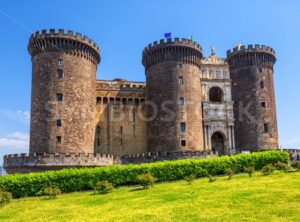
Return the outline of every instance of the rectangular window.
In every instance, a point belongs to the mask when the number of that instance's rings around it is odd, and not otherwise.
[[[264,125],[264,133],[268,133],[269,131],[269,125],[270,124],[266,123]]]
[[[261,102],[261,107],[266,108],[266,102]]]
[[[61,136],[57,136],[56,138],[56,142],[57,144],[61,144]]]
[[[264,88],[265,85],[263,80],[262,82],[261,80],[260,84],[261,88]]]
[[[97,145],[100,146],[100,139],[98,137],[97,141]]]
[[[123,145],[123,139],[121,137],[120,141],[120,145]]]
[[[62,126],[62,122],[61,119],[57,119],[59,120],[56,120],[56,125],[57,127],[61,127]]]
[[[63,71],[62,70],[58,70],[57,73],[57,77],[60,78],[58,79],[63,78]]]
[[[63,101],[63,94],[56,94],[56,100],[60,102],[61,101]]]
[[[184,98],[180,98],[179,101],[179,105],[184,105]]]
[[[63,60],[62,59],[58,59],[58,66],[61,67],[63,66]]]
[[[183,78],[184,77],[179,77],[179,84],[182,85],[184,83]]]
[[[97,97],[96,102],[98,104],[102,103],[101,102],[101,97]]]
[[[186,146],[186,140],[181,140],[181,146]]]
[[[181,122],[180,125],[180,132],[182,132],[182,133],[186,131],[186,126],[185,122]]]
[[[120,126],[120,133],[123,134],[123,128],[124,127]]]

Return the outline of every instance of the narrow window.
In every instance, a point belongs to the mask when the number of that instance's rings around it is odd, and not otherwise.
[[[181,122],[180,125],[180,132],[182,132],[182,133],[186,131],[186,126],[185,122]]]
[[[265,86],[264,81],[261,81],[260,84],[261,88],[264,88]]]
[[[58,66],[61,67],[63,66],[63,60],[62,59],[58,59]]]
[[[262,69],[260,67],[259,71],[262,72]]]
[[[96,102],[97,104],[101,104],[101,99],[102,101],[101,97],[97,97]]]
[[[261,107],[266,108],[266,102],[261,102]]]
[[[62,70],[58,70],[57,72],[57,76],[59,79],[63,78],[63,71]]]
[[[179,84],[182,85],[184,83],[183,78],[184,77],[179,77]]]
[[[100,146],[100,139],[98,137],[97,142],[97,146]]]
[[[184,105],[184,98],[180,98],[179,101],[179,105]]]
[[[108,99],[109,98],[105,97],[103,99],[103,104],[107,104],[108,103]]]
[[[57,136],[56,138],[56,142],[57,144],[61,144],[61,136]]]
[[[96,131],[97,134],[99,135],[101,133],[101,129],[100,126],[97,126]]]
[[[181,146],[186,146],[186,140],[181,140]]]
[[[268,123],[265,123],[264,126],[264,133],[268,133],[269,131],[269,127]]]
[[[62,122],[61,119],[57,119],[56,121],[56,125],[57,127],[61,127],[62,126]]]
[[[121,138],[120,141],[120,145],[124,144],[123,143],[123,138]]]
[[[63,94],[56,94],[56,100],[60,102],[61,101],[63,101]]]
[[[123,128],[124,127],[120,126],[120,134],[123,134]]]

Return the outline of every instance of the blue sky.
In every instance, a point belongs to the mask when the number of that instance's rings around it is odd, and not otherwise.
[[[27,49],[28,39],[31,33],[37,30],[53,28],[62,28],[80,32],[88,36],[98,43],[101,49],[102,60],[97,73],[97,79],[111,79],[119,77],[139,81],[145,81],[144,69],[141,63],[141,57],[142,49],[149,43],[162,38],[165,32],[172,32],[173,37],[186,37],[192,34],[194,40],[201,44],[205,55],[209,55],[209,46],[213,44],[219,56],[224,57],[227,50],[239,43],[245,44],[256,43],[269,45],[275,49],[278,58],[275,68],[275,87],[280,144],[284,147],[300,147],[300,120],[299,116],[300,100],[299,84],[300,80],[299,66],[300,56],[300,1],[284,1],[258,0],[246,1],[212,1],[182,1],[166,1],[162,0],[140,1],[88,1],[61,1],[56,0],[48,1],[7,1],[1,0],[0,5],[1,48],[0,55],[0,163],[2,165],[2,155],[6,153],[13,153],[28,152],[28,146],[31,84],[31,62]]]

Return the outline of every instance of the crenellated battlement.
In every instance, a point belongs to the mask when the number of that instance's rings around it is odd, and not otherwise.
[[[151,66],[157,63],[167,61],[176,61],[184,63],[188,63],[198,65],[200,68],[200,61],[202,57],[202,50],[201,46],[197,43],[193,41],[188,40],[184,38],[181,39],[177,38],[173,39],[169,38],[166,40],[162,38],[159,42],[155,41],[144,48],[142,55],[142,62],[146,69]]]
[[[98,154],[88,153],[36,153],[28,154],[22,153],[24,154],[13,154],[4,156],[4,169],[23,167],[21,168],[36,167],[53,167],[55,168],[60,167],[87,166],[85,167],[92,166],[104,166],[113,164],[113,156],[109,154],[102,154],[96,153]]]
[[[236,47],[231,50],[227,50],[227,58],[228,58],[234,55],[247,53],[249,52],[253,53],[256,52],[263,53],[267,53],[274,56],[275,58],[275,50],[272,48],[268,46],[264,45],[255,44],[255,45],[250,44],[246,47],[245,45],[241,45],[239,49],[239,47]]]
[[[127,90],[144,90],[146,87],[146,83],[144,82],[138,82],[123,80],[97,80],[96,83],[96,89],[99,90],[105,89],[106,90],[122,90],[120,89]]]
[[[86,36],[79,33],[73,33],[73,31],[66,31],[63,29],[54,30],[56,29],[50,29],[48,30],[44,30],[33,33],[29,39],[28,52],[33,56],[40,53],[48,51],[61,51],[68,52],[75,55],[81,56],[88,59],[93,61],[96,63],[100,63],[100,50],[97,44],[92,40]]]
[[[227,53],[227,59],[226,59],[229,65],[232,69],[235,68],[242,68],[252,66],[254,65],[259,67],[262,68],[266,67],[267,68],[273,69],[273,65],[274,65],[276,61],[275,52],[272,48],[264,45],[260,45],[256,44],[257,45],[249,45],[246,47],[243,45],[239,47],[236,47],[232,50],[228,50]]]

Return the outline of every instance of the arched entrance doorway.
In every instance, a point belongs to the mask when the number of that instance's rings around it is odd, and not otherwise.
[[[219,155],[224,155],[225,153],[225,146],[224,144],[225,140],[223,135],[219,132],[215,132],[215,134],[214,132],[211,138],[212,149],[213,151],[217,151]]]

